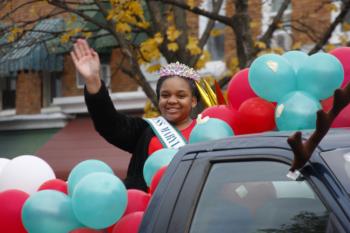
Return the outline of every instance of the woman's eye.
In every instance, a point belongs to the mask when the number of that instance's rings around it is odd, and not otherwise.
[[[161,94],[161,97],[164,98],[168,98],[170,96],[167,94]]]

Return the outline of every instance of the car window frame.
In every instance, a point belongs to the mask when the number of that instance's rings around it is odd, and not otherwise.
[[[172,211],[172,215],[167,230],[163,232],[171,233],[184,232],[188,233],[192,222],[199,199],[201,193],[210,170],[213,163],[235,161],[273,161],[283,163],[287,165],[291,165],[291,161],[290,150],[278,148],[247,148],[245,149],[231,149],[226,151],[204,152],[199,153],[193,162],[192,167],[183,182],[182,188],[178,194],[176,202]],[[333,195],[329,195],[329,190],[324,185],[315,172],[311,164],[308,163],[301,172],[305,180],[322,202],[327,209],[332,213],[340,206],[333,198]],[[335,216],[338,217],[338,215],[343,216],[337,221],[350,223],[346,219],[343,213],[336,211]],[[219,154],[213,158],[213,154]],[[331,206],[327,204],[332,202]],[[181,205],[176,204],[181,202]]]

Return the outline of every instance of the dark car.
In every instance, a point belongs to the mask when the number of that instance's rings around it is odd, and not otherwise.
[[[180,150],[171,163],[153,196],[143,220],[139,232],[146,233],[210,233],[214,232],[221,233],[232,232],[243,233],[324,233],[350,232],[350,129],[331,129],[314,151],[311,158],[300,171],[300,175],[294,179],[286,177],[291,167],[294,156],[287,139],[291,132],[275,132],[235,137],[204,143],[189,145]],[[312,132],[305,131],[303,135],[304,139],[309,137]]]

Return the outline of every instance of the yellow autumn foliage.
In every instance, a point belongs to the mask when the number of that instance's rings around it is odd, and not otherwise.
[[[187,4],[192,10],[196,5],[196,4],[195,0],[187,0]]]
[[[203,53],[195,65],[195,69],[200,69],[204,68],[206,63],[211,60],[211,55],[209,51],[208,50],[204,50]]]
[[[163,38],[160,33],[156,33],[154,37],[152,38],[150,38],[142,42],[140,46],[141,57],[147,61],[151,61],[151,60],[160,58],[161,54],[158,48],[159,45],[163,42]]]
[[[324,50],[327,52],[328,52],[336,48],[336,46],[332,44],[327,44],[324,46]]]
[[[188,38],[188,42],[186,46],[186,48],[190,53],[192,55],[197,55],[201,53],[202,52],[200,47],[198,45],[198,38],[197,38],[193,36],[189,36]]]
[[[301,48],[302,45],[301,42],[297,42],[292,45],[292,50],[296,50]]]
[[[181,34],[182,33],[178,30],[177,30],[175,26],[170,26],[167,30],[166,32],[168,40],[172,42],[176,40]]]
[[[16,27],[12,28],[12,29],[7,37],[7,41],[9,42],[12,42],[16,40],[23,32],[24,31],[23,28]]]
[[[147,71],[151,73],[155,72],[160,70],[161,66],[159,63],[156,64],[148,66]]]
[[[350,24],[346,22],[345,21],[342,25],[342,26],[343,31],[347,31],[346,32],[350,31]]]
[[[176,52],[179,48],[178,44],[175,42],[170,42],[172,43],[168,43],[167,47],[169,51]]]
[[[255,47],[256,47],[260,49],[266,49],[267,47],[265,43],[261,41],[256,41],[255,43]]]
[[[117,22],[115,30],[118,32],[123,33],[127,33],[131,32],[132,29],[131,29],[130,25],[126,23],[120,23],[122,22],[118,23]]]
[[[157,108],[153,106],[152,102],[149,100],[147,100],[144,108],[144,112],[143,117],[145,118],[149,118],[158,117],[160,114],[157,109]]]
[[[212,37],[216,37],[221,35],[225,32],[224,31],[223,29],[215,28],[212,30],[211,30],[210,34]]]

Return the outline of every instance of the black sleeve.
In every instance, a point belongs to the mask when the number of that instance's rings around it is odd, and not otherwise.
[[[121,113],[116,110],[110,97],[107,89],[104,83],[102,81],[102,85],[98,93],[94,94],[89,94],[85,86],[84,92],[85,100],[88,110],[93,122],[95,128],[98,133],[110,143],[128,152],[133,153],[139,139],[146,127],[148,127],[148,123],[140,117],[133,117],[127,116]]]

